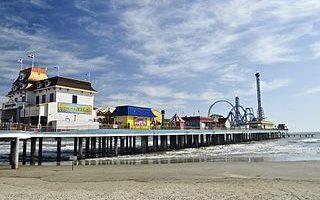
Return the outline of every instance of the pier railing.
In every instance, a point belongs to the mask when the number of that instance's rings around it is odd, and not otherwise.
[[[78,126],[67,126],[61,127],[58,129],[51,126],[40,126],[40,127],[32,125],[17,123],[2,123],[0,126],[0,130],[20,130],[24,131],[41,132],[66,132],[76,130],[91,130],[96,128],[93,126],[88,125]],[[178,127],[172,126],[170,126],[162,127],[158,125],[156,126],[151,126],[146,129],[145,127],[141,127],[141,130],[260,130],[256,128],[235,128],[215,127],[211,127],[203,128],[190,126],[186,126],[182,129]],[[129,127],[125,125],[107,124],[108,125],[103,124],[105,125],[100,125],[100,129],[129,129]],[[279,130],[277,129],[267,129],[270,130]]]

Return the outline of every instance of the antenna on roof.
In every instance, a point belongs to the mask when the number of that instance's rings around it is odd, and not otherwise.
[[[91,82],[91,73],[89,72],[84,75],[86,75],[86,79],[84,79],[90,82]]]
[[[27,56],[29,57],[27,58],[31,58],[32,60],[32,67],[34,67],[34,57],[35,57],[33,52]]]
[[[19,63],[20,63],[20,70],[24,69],[23,68],[23,60],[21,58],[16,61]]]
[[[54,69],[57,69],[57,76],[61,75],[60,74],[60,66],[55,66]]]

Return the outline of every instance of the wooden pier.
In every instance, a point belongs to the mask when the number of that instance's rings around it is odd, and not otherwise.
[[[280,138],[288,136],[287,131],[275,130],[226,130],[222,131],[212,130],[151,130],[147,131],[139,130],[118,130],[100,129],[100,130],[68,132],[45,132],[47,133],[32,132],[0,133],[0,139],[10,141],[11,145],[10,162],[13,169],[18,169],[19,157],[19,146],[22,141],[22,164],[26,164],[27,158],[27,140],[30,140],[30,152],[29,157],[30,165],[41,164],[43,159],[43,140],[55,139],[56,143],[56,160],[58,163],[61,161],[62,141],[66,139],[73,139],[74,146],[73,151],[73,156],[76,156],[79,161],[88,158],[92,158],[146,153],[151,152],[174,150],[186,148],[196,148],[214,145],[222,145],[254,141],[274,139]],[[138,147],[137,143],[141,144]]]

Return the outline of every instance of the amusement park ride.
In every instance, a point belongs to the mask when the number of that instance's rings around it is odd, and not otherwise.
[[[235,97],[235,104],[232,104],[230,101],[226,100],[219,100],[213,103],[210,107],[208,111],[208,117],[212,117],[216,114],[212,113],[212,109],[218,104],[225,103],[229,105],[230,105],[231,109],[226,117],[227,121],[229,122],[230,126],[236,128],[249,126],[250,127],[256,126],[254,127],[259,128],[266,128],[267,125],[270,129],[270,127],[273,127],[273,123],[268,121],[265,121],[264,113],[261,102],[260,78],[260,73],[256,73],[255,75],[256,79],[257,91],[257,100],[258,106],[257,113],[257,117],[255,117],[254,113],[254,109],[249,107],[243,107],[240,103],[239,97]]]

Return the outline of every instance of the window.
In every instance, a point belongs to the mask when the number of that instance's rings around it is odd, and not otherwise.
[[[22,72],[19,77],[19,80],[23,80],[25,77],[25,76]]]
[[[26,96],[22,96],[22,102],[26,102]]]
[[[72,103],[77,104],[78,100],[77,102],[77,97],[78,96],[74,95],[72,97]]]
[[[18,102],[18,98],[15,98],[15,102]]]
[[[50,96],[50,102],[54,102],[54,93],[51,93]]]
[[[50,85],[50,81],[46,80],[45,83],[45,85],[46,87]]]
[[[38,84],[37,82],[37,89],[41,88],[42,86],[43,85],[39,82]]]
[[[36,96],[36,104],[39,104],[40,102],[40,97],[38,96]]]
[[[42,103],[46,103],[46,95],[42,95]]]
[[[26,84],[20,83],[19,85],[20,89],[24,89],[25,85]]]

